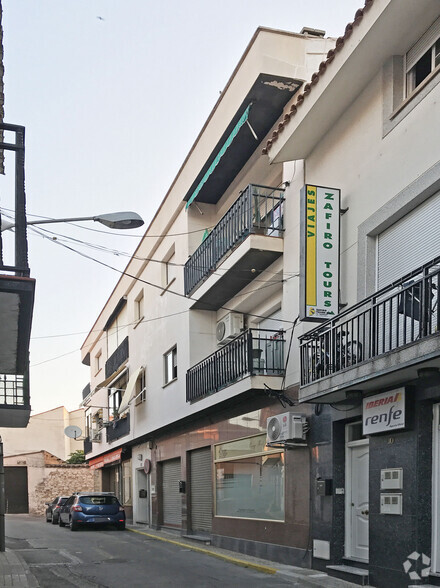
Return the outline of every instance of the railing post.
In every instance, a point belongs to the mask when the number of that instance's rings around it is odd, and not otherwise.
[[[247,371],[251,374],[249,375],[254,375],[254,370],[253,359],[252,348],[253,342],[252,329],[248,329],[247,340],[247,365],[248,369]],[[243,372],[246,373],[246,371]]]

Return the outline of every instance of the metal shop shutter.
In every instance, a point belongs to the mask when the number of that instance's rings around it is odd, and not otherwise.
[[[181,477],[181,470],[180,459],[176,459],[163,462],[162,468],[162,484],[163,506],[163,522],[164,526],[180,527],[182,522],[182,505],[181,495],[179,492],[179,481]]]
[[[5,488],[6,512],[11,514],[24,513],[29,513],[28,500],[28,472],[27,467],[19,466],[9,466],[4,468],[5,478]]]
[[[190,455],[191,472],[190,473],[190,487],[191,523],[192,531],[211,532],[212,524],[212,466],[211,447],[201,449],[192,451]]]
[[[427,200],[379,235],[377,241],[378,262],[377,277],[377,289],[381,288],[404,276],[404,275],[440,255],[440,192]]]

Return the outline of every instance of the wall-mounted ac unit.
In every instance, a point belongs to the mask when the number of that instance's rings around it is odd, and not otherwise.
[[[92,431],[91,438],[92,441],[95,442],[101,442],[101,432],[99,431]]]
[[[299,441],[304,441],[306,436],[307,426],[306,416],[296,414],[288,412],[267,418],[267,443],[274,443],[291,440]]]
[[[217,322],[216,333],[217,345],[224,345],[237,336],[243,331],[244,327],[244,318],[242,314],[236,313],[231,312],[226,315],[221,320]]]

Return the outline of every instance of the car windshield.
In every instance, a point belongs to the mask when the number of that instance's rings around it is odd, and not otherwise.
[[[118,504],[118,499],[114,496],[82,496],[78,498],[80,502],[87,505],[111,505]]]
[[[64,505],[68,499],[67,497],[65,498],[61,498],[59,501],[59,505]]]

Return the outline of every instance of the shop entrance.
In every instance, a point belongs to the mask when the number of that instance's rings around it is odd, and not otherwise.
[[[354,423],[346,426],[346,490],[345,521],[345,557],[356,559],[368,563],[369,551],[369,444],[367,439],[361,437],[361,423]]]

